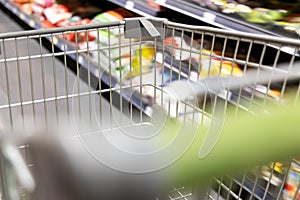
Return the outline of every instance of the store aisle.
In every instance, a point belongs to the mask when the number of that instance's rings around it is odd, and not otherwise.
[[[12,31],[17,31],[24,30],[15,22],[5,13],[1,10],[0,11],[0,32],[2,33]]]

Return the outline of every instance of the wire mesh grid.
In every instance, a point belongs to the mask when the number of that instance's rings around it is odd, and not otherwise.
[[[287,63],[289,71],[298,59],[300,44],[294,41],[235,32],[228,32],[211,28],[180,25],[171,22],[164,26],[164,38],[146,38],[124,39],[124,23],[113,23],[97,27],[96,25],[90,26],[5,34],[0,36],[0,81],[1,90],[0,107],[1,116],[0,127],[2,132],[17,135],[41,126],[62,128],[70,124],[76,129],[65,135],[74,138],[95,135],[100,127],[102,131],[112,132],[122,127],[126,132],[139,127],[145,128],[155,121],[153,105],[157,104],[163,108],[169,117],[176,118],[184,122],[194,124],[207,124],[217,110],[216,102],[222,101],[224,115],[228,109],[234,109],[236,114],[244,112],[255,113],[260,110],[268,111],[268,106],[283,103],[287,101],[298,101],[300,92],[299,81],[290,81],[287,75],[282,81],[272,82],[272,72],[281,71],[281,63]],[[168,195],[169,199],[299,199],[299,181],[295,184],[292,194],[286,187],[291,172],[297,171],[299,163],[295,160],[291,163],[273,162],[235,177],[227,176],[212,179],[205,189],[192,188],[194,189],[177,188]],[[212,77],[240,77],[250,71],[258,74],[262,71],[269,71],[270,75],[263,84],[257,83],[246,85],[237,89],[226,88],[213,95],[207,93],[182,102],[171,102],[164,88],[176,80],[187,79],[195,82]],[[20,148],[27,165],[34,171],[35,164],[30,157],[27,145],[21,145]],[[2,185],[3,199],[11,192],[8,186]],[[22,192],[22,199],[32,199],[30,194]],[[287,98],[290,92],[295,93],[292,100]],[[2,179],[7,178],[4,172]]]

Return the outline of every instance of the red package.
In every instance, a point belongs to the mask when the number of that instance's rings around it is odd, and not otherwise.
[[[59,26],[74,26],[90,24],[91,22],[91,20],[87,18],[82,19],[74,23],[71,23],[67,20],[61,21],[63,22],[58,23]],[[83,30],[84,31],[79,31],[77,34],[77,42],[83,42],[87,40],[89,41],[96,40],[94,39],[96,38],[91,35],[90,34],[86,35],[87,32]],[[75,42],[76,40],[76,34],[74,33],[66,33],[68,34],[64,34],[64,38],[70,41]]]
[[[57,4],[53,4],[51,7],[47,8],[44,10],[44,14],[47,19],[48,20],[53,24],[57,24],[57,23],[66,19],[68,19],[72,17],[72,14],[69,12],[67,7],[63,5]]]
[[[55,2],[54,0],[34,0],[34,2],[33,0],[34,4],[36,4],[45,8],[48,7],[52,6]]]

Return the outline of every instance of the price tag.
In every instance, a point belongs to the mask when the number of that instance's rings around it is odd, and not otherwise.
[[[214,22],[216,18],[216,15],[208,12],[204,12],[203,14],[203,18],[204,18],[209,21]]]
[[[125,8],[129,10],[133,10],[134,8],[134,4],[135,6],[134,2],[130,1],[126,1]]]
[[[34,27],[35,25],[35,21],[34,20],[30,20],[29,22],[29,26]]]
[[[20,15],[20,19],[23,20],[25,20],[25,16],[22,12]]]
[[[165,4],[167,0],[155,0],[155,3],[159,4],[163,4],[164,5]]]
[[[12,12],[14,13],[18,13],[18,11],[16,7],[13,7]]]
[[[82,64],[83,63],[83,59],[80,55],[78,58],[78,63]]]
[[[53,44],[56,45],[58,44],[58,38],[57,37],[53,37],[52,41],[53,39]]]

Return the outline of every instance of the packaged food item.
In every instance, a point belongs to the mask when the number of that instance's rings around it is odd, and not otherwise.
[[[30,3],[24,3],[26,4],[22,4],[21,8],[27,15],[31,15],[33,11],[32,6],[32,4]]]
[[[155,64],[154,61],[154,48],[149,44],[144,44],[139,48],[132,49],[132,54],[128,53],[123,54],[120,56],[113,59],[113,63],[114,69],[113,67],[112,72],[115,74],[116,78],[119,78],[121,72],[121,77],[125,80],[132,79],[135,77],[139,76],[141,74],[146,74],[150,72],[153,68]]]
[[[247,6],[242,4],[230,3],[226,3],[221,6],[222,10],[222,12],[227,14],[232,13],[251,13],[252,11],[252,9],[251,8]]]
[[[99,14],[92,19],[92,23],[99,23],[108,22],[121,21],[126,17],[133,17],[134,15],[123,8],[118,8],[116,9],[107,11],[103,13]],[[109,33],[107,28],[105,28],[99,31],[99,33],[96,31],[91,32],[91,35],[99,40],[101,43],[108,44],[108,39],[110,40],[110,44],[115,44],[119,42],[118,37],[119,37],[124,34],[124,30],[125,29],[116,27],[116,28],[111,27],[110,29],[109,27]]]
[[[72,14],[71,14],[66,6],[59,4],[53,4],[52,6],[45,9],[44,8],[44,12],[43,12],[47,20],[51,22],[53,24],[57,24],[57,23],[66,19],[68,19],[72,17]]]
[[[56,24],[58,27],[65,27],[75,25],[73,24],[81,20],[81,17],[77,16],[74,16],[69,19],[66,19],[61,21]]]
[[[112,10],[99,14],[98,15],[94,17],[93,22],[97,23],[104,22],[108,22],[119,21],[123,19],[123,16],[117,12],[113,10]]]
[[[14,2],[20,4],[29,3],[32,1],[30,0],[11,0]]]
[[[48,20],[41,17],[42,19],[41,18],[42,24],[42,26],[45,28],[54,28],[57,26],[53,24],[49,21]]]
[[[40,6],[45,8],[50,7],[56,2],[53,0],[33,0],[33,3]]]
[[[97,31],[92,31],[91,34],[93,37],[98,38],[99,42],[107,44],[109,39],[115,43],[116,43],[116,40],[114,40],[116,37],[122,33],[123,33],[123,29],[115,28],[110,28],[110,32],[109,33],[107,29],[100,30],[97,34]],[[92,23],[110,22],[115,21],[119,21],[123,19],[123,16],[118,13],[114,11],[109,11],[99,14],[92,19]]]
[[[283,199],[286,200],[300,200],[300,192],[299,190],[297,191],[298,188],[300,183],[300,167],[299,163],[292,162],[291,165],[291,167],[288,173],[287,178],[285,185],[285,188],[283,194]]]
[[[39,15],[43,15],[42,14],[44,10],[45,9],[41,6],[36,4],[31,4],[31,9],[32,7],[33,12]]]
[[[164,44],[168,45],[168,49],[174,57],[178,60],[190,60],[197,63],[200,63],[200,77],[204,78],[210,76],[218,76],[219,74],[222,76],[231,76],[241,77],[243,74],[242,70],[240,69],[238,65],[232,62],[224,60],[217,59],[217,54],[208,50],[202,50],[202,52],[188,45],[185,40],[178,37],[169,37],[164,40]]]
[[[77,42],[82,42],[86,41],[86,42],[95,40],[95,37],[91,35],[91,31],[81,31],[77,33]],[[91,22],[91,20],[87,18],[85,18],[80,20],[79,20],[73,24],[74,26],[83,25],[90,24]],[[75,41],[76,37],[72,40],[70,41]]]
[[[132,58],[131,67],[132,70],[127,70],[127,74],[126,72],[125,77],[127,79],[137,76],[139,76],[140,74],[144,74],[150,72],[154,65],[154,50],[152,46],[146,45],[144,45],[140,48],[142,49],[138,49],[134,50],[134,54]]]
[[[283,19],[286,16],[287,12],[286,10],[273,10],[262,8],[256,8],[251,11],[252,12],[244,13],[240,12],[239,15],[243,17],[246,21],[254,23],[269,23],[274,21]]]

